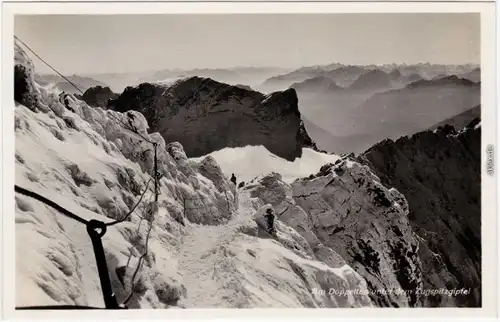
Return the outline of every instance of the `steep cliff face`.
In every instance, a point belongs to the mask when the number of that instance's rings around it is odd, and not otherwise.
[[[170,86],[144,83],[136,87],[127,87],[117,99],[110,102],[109,107],[118,111],[136,110],[144,114],[150,125],[152,131],[158,131],[167,142],[176,141],[181,143],[189,157],[198,157],[226,147],[239,147],[249,145],[263,145],[270,151],[291,161],[301,156],[302,147],[317,147],[307,133],[301,119],[296,92],[292,89],[265,95],[258,92],[217,82],[208,78],[192,77],[178,81]]]
[[[359,157],[359,161],[370,166],[386,185],[394,186],[407,197],[409,205],[409,217],[411,225],[418,236],[419,244],[419,256],[422,262],[425,289],[471,289],[469,294],[453,297],[436,295],[423,298],[422,303],[426,306],[481,306],[481,185],[480,162],[481,130],[479,119],[475,119],[466,127],[457,133],[453,127],[449,126],[442,127],[437,130],[418,133],[409,138],[404,137],[396,141],[386,140],[374,146]]]
[[[290,185],[283,182],[278,174],[269,175],[243,188],[252,190],[253,195],[274,206],[279,219],[299,232],[308,242],[318,258],[326,263],[344,260],[366,280],[371,300],[378,306],[406,307],[418,305],[422,283],[421,264],[417,255],[418,249],[418,241],[411,228],[407,217],[408,207],[406,200],[397,190],[384,187],[369,168],[348,160],[340,160],[335,164],[324,165],[318,174],[305,179],[296,180]]]

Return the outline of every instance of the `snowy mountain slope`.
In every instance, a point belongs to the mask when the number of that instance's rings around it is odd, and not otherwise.
[[[120,113],[91,107],[71,95],[67,107],[60,102],[57,96],[34,83],[30,61],[18,47],[16,57],[18,85],[16,90],[22,103],[30,103],[29,108],[20,104],[15,105],[16,184],[48,198],[85,219],[96,219],[105,222],[123,218],[139,200],[138,207],[126,220],[108,228],[103,240],[112,287],[120,303],[131,295],[128,307],[133,308],[205,307],[348,307],[371,306],[365,280],[341,259],[324,263],[318,260],[302,236],[283,222],[276,222],[277,239],[270,239],[257,223],[266,206],[263,201],[243,193],[237,196],[213,158],[206,158],[195,166],[186,156],[181,145],[175,142],[165,143],[158,133],[148,134],[148,125],[143,115],[137,112]],[[88,305],[102,307],[103,303],[93,250],[84,225],[67,218],[39,201],[16,193],[16,302],[17,306],[60,304]],[[150,144],[141,140],[141,136],[158,144],[158,170],[161,175],[158,208],[153,205],[154,189],[150,184],[153,167],[153,155]],[[362,295],[342,294],[313,295],[313,288],[344,290],[346,294],[358,290]],[[133,279],[135,268],[139,267],[137,277]]]
[[[176,222],[173,215],[161,206],[149,243],[152,265],[140,276],[140,291],[129,303],[130,307],[146,307],[159,308],[171,305],[184,294],[179,304],[188,307],[312,307],[353,306],[370,305],[370,301],[366,296],[351,304],[343,295],[334,300],[327,296],[319,296],[316,300],[294,269],[306,271],[310,287],[325,288],[342,286],[346,289],[353,289],[353,285],[366,291],[365,281],[346,265],[333,268],[311,259],[306,260],[276,242],[245,235],[237,230],[239,221],[232,221],[227,225],[212,226],[187,223],[185,227]],[[133,167],[142,183],[148,178],[137,166],[119,155],[107,156],[105,150],[94,147],[90,138],[81,155],[64,150],[82,138],[71,132],[63,143],[55,138],[50,130],[36,123],[46,123],[56,127],[58,122],[43,114],[35,115],[35,123],[31,118],[36,114],[20,106],[16,110],[19,124],[28,125],[33,135],[23,133],[24,128],[18,130],[16,156],[25,163],[16,165],[16,182],[54,200],[86,218],[111,221],[103,215],[119,217],[116,213],[125,214],[119,207],[127,207],[119,194],[120,182],[114,176],[114,166],[124,163]],[[16,265],[21,268],[17,278],[18,285],[26,285],[35,292],[18,292],[17,305],[68,303],[102,306],[99,283],[92,248],[84,226],[64,217],[38,202],[23,196],[17,196],[16,228],[18,254],[28,254],[20,257]],[[118,300],[123,300],[128,294],[119,282],[114,269],[126,264],[131,248],[135,254],[129,267],[135,267],[141,246],[134,244],[144,240],[144,235],[136,235],[135,231],[140,223],[138,216],[132,215],[131,220],[108,230],[104,240],[110,270]],[[77,187],[64,164],[77,161],[80,171],[87,174],[95,189],[87,192],[86,181]],[[219,282],[211,288],[204,281],[213,282],[212,277],[195,275],[201,269],[210,271],[214,266],[221,275]],[[338,278],[338,284],[329,285],[327,280],[316,280],[325,275]],[[253,209],[241,213],[238,219],[249,221]],[[200,258],[204,249],[215,254],[213,258]],[[239,297],[216,298],[221,294],[233,292]],[[229,277],[234,280],[239,277],[238,284],[226,285]],[[160,197],[160,205],[173,201],[164,198],[163,193]],[[285,266],[285,281],[277,266]],[[168,294],[162,296],[158,288],[167,287]],[[248,286],[241,288],[243,275],[248,281]],[[41,272],[32,262],[40,262]],[[37,163],[27,163],[32,159],[36,156]],[[67,160],[61,160],[61,156],[72,156]],[[275,282],[284,287],[276,289]],[[113,186],[111,192],[106,185]]]
[[[180,304],[189,307],[209,307],[228,307],[232,308],[255,307],[352,307],[371,306],[365,281],[345,263],[332,266],[317,261],[308,248],[307,242],[292,229],[282,224],[277,224],[278,232],[277,240],[272,239],[255,223],[266,208],[261,201],[243,193],[239,198],[239,214],[227,226],[198,226],[181,239],[180,265],[183,270],[183,279],[188,287],[188,296]],[[314,294],[314,289],[327,290],[335,288],[340,294]],[[346,293],[357,291],[365,295],[344,295],[342,291]]]
[[[229,177],[234,173],[238,181],[248,182],[256,177],[273,172],[278,172],[283,176],[283,180],[287,182],[291,182],[298,178],[307,176],[318,171],[321,166],[327,163],[334,162],[340,158],[337,155],[318,152],[308,148],[302,149],[302,156],[296,159],[292,162],[277,156],[273,154],[263,146],[247,146],[238,148],[226,148],[211,153],[207,155],[213,157],[220,166],[225,175]],[[198,158],[192,158],[193,161],[200,161],[207,156]]]
[[[332,163],[324,165],[317,174],[311,174],[308,178],[297,179],[292,176],[284,178],[278,172],[289,173],[282,161],[269,153],[265,154],[255,147],[222,150],[211,155],[220,162],[222,171],[226,173],[234,172],[238,176],[246,179],[259,173],[238,173],[238,165],[243,169],[254,169],[256,163],[265,170],[278,169],[273,174],[263,175],[245,184],[240,193],[246,192],[275,208],[280,221],[293,228],[306,240],[314,254],[318,259],[330,265],[337,265],[341,261],[351,266],[367,280],[372,301],[378,306],[417,306],[421,305],[417,292],[422,289],[422,270],[420,260],[417,254],[419,247],[416,236],[412,230],[408,218],[408,205],[404,196],[394,189],[388,189],[380,183],[380,179],[371,172],[369,168],[347,159],[332,156]],[[314,167],[309,166],[300,170],[314,173]],[[394,290],[408,290],[405,295]],[[305,151],[301,162],[308,160]]]

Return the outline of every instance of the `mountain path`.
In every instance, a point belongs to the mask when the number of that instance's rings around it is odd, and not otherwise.
[[[214,226],[204,225],[193,225],[189,234],[182,237],[179,249],[179,264],[182,274],[182,281],[187,290],[186,298],[182,299],[179,304],[187,308],[200,307],[220,307],[221,302],[231,302],[231,298],[223,295],[229,291],[223,286],[228,282],[228,276],[234,278],[233,256],[229,254],[226,246],[237,236],[238,230],[244,222],[249,220],[254,210],[249,208],[241,199],[238,203],[238,210],[234,217],[230,221],[223,225]]]

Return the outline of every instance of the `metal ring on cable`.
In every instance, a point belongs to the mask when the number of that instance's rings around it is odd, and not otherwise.
[[[103,237],[106,232],[107,231],[105,223],[97,220],[92,219],[88,222],[87,227],[87,232],[93,237]]]

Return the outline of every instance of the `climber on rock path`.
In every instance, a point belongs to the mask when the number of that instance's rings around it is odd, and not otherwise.
[[[267,229],[268,233],[272,235],[276,233],[276,231],[274,225],[274,219],[275,217],[273,209],[269,208],[266,210],[266,214],[263,216],[266,218],[267,222]]]

